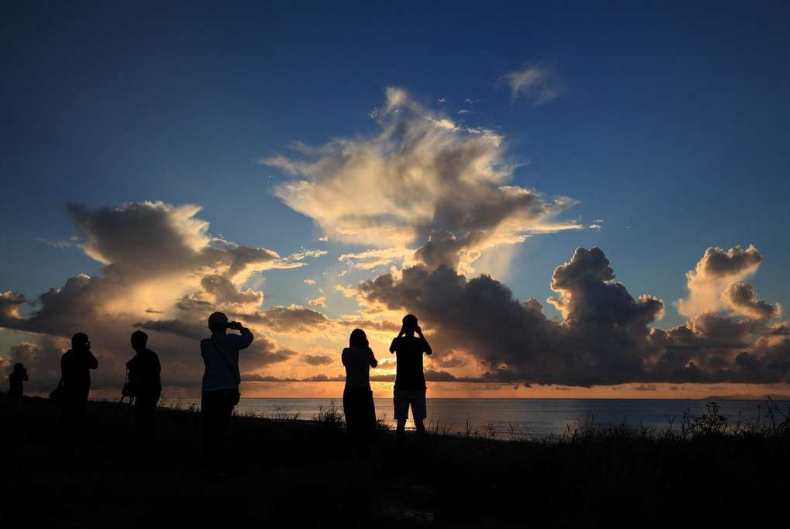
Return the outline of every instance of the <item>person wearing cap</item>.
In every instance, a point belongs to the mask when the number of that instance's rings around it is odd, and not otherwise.
[[[220,461],[225,431],[233,411],[240,398],[239,388],[241,381],[239,366],[239,352],[249,346],[253,340],[253,333],[239,322],[229,322],[225,313],[215,312],[208,318],[208,326],[212,337],[201,340],[201,353],[205,366],[205,370],[202,383],[201,408],[202,436],[202,454],[204,466],[216,468]],[[228,329],[239,331],[239,334],[227,334]]]
[[[147,448],[153,444],[154,438],[155,415],[161,392],[161,367],[157,353],[147,348],[148,336],[145,332],[138,330],[131,334],[131,346],[135,352],[135,356],[126,363],[128,374],[128,380],[123,390],[123,395],[135,398],[134,408],[135,414],[136,439],[138,448]]]

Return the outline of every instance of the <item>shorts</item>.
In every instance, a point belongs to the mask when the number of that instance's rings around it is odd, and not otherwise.
[[[410,390],[394,389],[394,413],[396,420],[407,420],[409,407],[411,404],[412,418],[416,420],[421,420],[427,418],[426,389],[418,390]]]

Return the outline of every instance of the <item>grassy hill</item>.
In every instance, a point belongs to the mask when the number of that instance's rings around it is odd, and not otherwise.
[[[703,417],[687,417],[670,430],[659,431],[627,426],[599,428],[588,425],[565,436],[536,440],[496,440],[483,437],[448,436],[434,431],[422,445],[413,439],[400,451],[391,431],[380,432],[377,463],[368,475],[351,464],[346,452],[342,418],[332,410],[313,421],[276,420],[235,416],[227,438],[229,478],[208,477],[198,469],[200,415],[194,410],[159,410],[157,450],[149,454],[138,453],[133,446],[128,414],[115,403],[89,402],[89,440],[73,458],[60,455],[59,410],[46,399],[27,398],[20,402],[0,401],[0,527],[83,528],[182,527],[565,527],[622,525],[692,527],[759,526],[785,507],[790,465],[790,431],[787,418],[774,406],[773,416],[759,423],[732,425],[719,416],[714,404]]]

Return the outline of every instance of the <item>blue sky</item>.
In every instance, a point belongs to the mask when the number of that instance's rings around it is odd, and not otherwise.
[[[790,88],[788,6],[785,2],[721,3],[610,2],[606,3],[419,2],[375,3],[269,2],[252,5],[182,3],[148,4],[25,2],[5,6],[0,29],[0,174],[3,184],[0,230],[4,257],[0,287],[33,297],[79,273],[95,274],[101,265],[75,248],[58,248],[41,242],[63,240],[76,233],[63,208],[70,201],[96,208],[146,200],[201,205],[212,235],[285,255],[310,247],[331,252],[301,269],[266,272],[267,304],[303,303],[315,293],[301,280],[341,269],[338,254],[365,249],[364,245],[321,243],[315,221],[292,210],[272,193],[286,175],[257,161],[288,152],[292,141],[321,146],[332,139],[365,137],[377,129],[368,113],[383,105],[386,87],[401,87],[418,103],[465,126],[489,128],[505,136],[508,158],[526,164],[515,170],[513,183],[551,196],[566,195],[581,202],[561,215],[587,225],[603,218],[602,228],[538,235],[519,246],[505,281],[518,298],[546,300],[553,268],[570,259],[574,248],[600,246],[633,296],[649,293],[665,300],[665,327],[684,322],[671,303],[685,296],[686,276],[708,247],[756,246],[766,259],[751,282],[764,299],[790,306],[788,225]],[[514,101],[504,76],[532,64],[555,74],[560,94],[542,105],[522,96]],[[334,295],[325,312],[336,316],[352,307],[342,296]],[[370,277],[354,271],[348,280]]]

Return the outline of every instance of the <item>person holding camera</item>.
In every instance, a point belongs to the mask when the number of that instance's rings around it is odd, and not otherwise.
[[[91,383],[90,371],[98,368],[98,362],[91,350],[91,343],[88,336],[84,333],[75,333],[72,338],[72,347],[61,358],[61,364],[63,395],[62,399],[64,430],[67,437],[67,448],[74,448],[86,433],[86,418],[87,404]]]
[[[349,346],[342,351],[341,359],[346,371],[346,379],[343,397],[343,408],[346,421],[347,434],[350,445],[358,457],[367,458],[370,454],[370,446],[375,438],[376,414],[369,378],[370,367],[376,368],[378,364],[364,331],[356,328],[350,335]]]
[[[18,399],[23,396],[23,383],[29,380],[26,368],[22,363],[16,363],[11,374],[9,376],[9,388],[8,397]]]
[[[225,431],[235,406],[239,403],[240,397],[239,388],[241,381],[239,366],[239,352],[249,346],[254,339],[251,331],[238,322],[229,322],[227,316],[221,312],[215,312],[208,318],[208,326],[212,334],[210,338],[203,339],[200,345],[205,367],[202,385],[201,406],[202,434],[202,449],[203,465],[216,468],[220,461]],[[239,331],[239,334],[227,334],[228,329]]]
[[[409,407],[411,408],[416,431],[419,437],[423,437],[425,430],[423,422],[427,416],[426,393],[426,386],[423,369],[422,354],[432,355],[432,350],[422,332],[415,315],[409,314],[403,318],[403,325],[397,337],[393,339],[389,351],[396,354],[397,361],[396,368],[396,378],[394,390],[394,412],[397,423],[397,439],[400,446],[403,442]]]
[[[135,352],[135,356],[126,363],[128,374],[127,382],[122,391],[124,396],[128,396],[135,399],[134,409],[135,413],[136,439],[138,446],[148,447],[154,443],[154,423],[157,406],[161,393],[161,367],[157,353],[147,348],[148,336],[145,332],[138,330],[131,334],[131,346]]]

